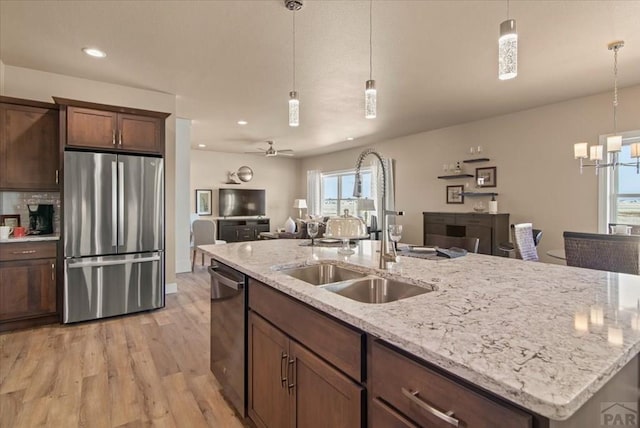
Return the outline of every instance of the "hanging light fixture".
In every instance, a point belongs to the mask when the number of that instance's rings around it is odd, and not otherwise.
[[[640,143],[634,143],[630,145],[630,157],[636,159],[636,163],[623,163],[618,161],[618,154],[622,148],[622,136],[617,133],[617,122],[618,90],[617,81],[618,69],[617,65],[618,59],[618,52],[624,45],[624,41],[616,41],[608,45],[608,49],[614,51],[614,85],[613,108],[613,114],[614,124],[612,136],[607,137],[607,152],[612,154],[610,163],[601,163],[604,158],[604,149],[603,145],[596,145],[589,147],[588,142],[582,142],[574,144],[574,158],[580,160],[580,172],[582,173],[584,167],[594,167],[597,176],[600,168],[610,167],[614,168],[620,166],[631,166],[636,168],[636,173],[640,174]],[[595,163],[589,164],[585,164],[582,160],[588,158]]]
[[[302,0],[285,0],[285,6],[293,12],[292,23],[292,55],[293,61],[292,72],[293,90],[289,92],[288,108],[289,126],[294,127],[299,127],[299,113],[300,111],[298,94],[296,90],[295,56],[296,51],[295,40],[295,13],[302,8]]]
[[[499,80],[505,80],[512,79],[517,76],[517,65],[518,37],[516,29],[516,21],[509,18],[509,1],[507,0],[507,20],[503,21],[500,25],[499,50]]]
[[[365,118],[370,119],[376,118],[377,114],[377,96],[376,85],[375,80],[372,79],[372,0],[370,0],[370,11],[369,18],[370,30],[369,39],[370,73],[369,80],[366,81],[365,90]]]

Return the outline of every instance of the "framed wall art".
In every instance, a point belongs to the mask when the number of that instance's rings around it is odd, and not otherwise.
[[[462,185],[450,185],[446,187],[446,204],[464,204],[464,194],[463,196],[464,186]]]
[[[478,187],[497,187],[497,167],[483,167],[481,168],[476,168],[476,180]]]
[[[20,226],[20,215],[18,214],[7,214],[3,215],[0,215],[0,226],[6,226],[15,227]]]
[[[212,189],[196,189],[196,214],[201,216],[212,215],[212,209],[211,205],[212,199]]]

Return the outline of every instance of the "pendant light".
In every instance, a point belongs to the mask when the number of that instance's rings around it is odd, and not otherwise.
[[[366,81],[365,90],[365,118],[370,119],[376,118],[377,112],[377,94],[375,80],[372,79],[372,0],[370,0],[370,14],[369,18],[370,30],[369,39],[370,73],[369,80]]]
[[[602,163],[604,160],[604,146],[600,144],[591,146],[586,142],[582,142],[574,144],[574,158],[580,160],[580,172],[582,173],[584,167],[594,167],[597,176],[599,169],[611,167],[613,169],[624,166],[635,167],[637,174],[640,174],[640,143],[635,142],[630,144],[630,157],[637,160],[635,163],[629,163],[619,162],[618,155],[622,148],[622,136],[617,133],[618,84],[617,86],[618,70],[618,52],[624,45],[624,41],[616,41],[608,44],[608,50],[614,50],[614,67],[613,65],[614,77],[613,110],[613,135],[606,138],[606,151],[612,153],[611,160],[607,163]],[[587,158],[595,162],[587,164],[583,161]]]
[[[293,12],[292,23],[292,56],[293,60],[292,73],[293,90],[289,92],[288,109],[289,127],[299,127],[299,113],[300,111],[298,95],[296,89],[295,57],[296,50],[295,41],[295,19],[296,11],[302,8],[302,0],[285,0],[285,6]]]
[[[517,63],[518,37],[516,29],[516,21],[509,18],[509,1],[507,0],[507,20],[503,21],[500,25],[499,52],[499,80],[505,80],[512,79],[517,76]]]

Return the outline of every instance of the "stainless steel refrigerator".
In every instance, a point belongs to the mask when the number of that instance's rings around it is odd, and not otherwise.
[[[164,179],[163,160],[157,157],[66,151],[64,165],[64,240],[65,268],[63,322],[67,323],[113,316],[163,307],[165,302],[164,259]]]

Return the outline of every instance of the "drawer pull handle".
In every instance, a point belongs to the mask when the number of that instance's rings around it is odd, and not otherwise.
[[[281,387],[283,388],[288,384],[288,380],[286,375],[285,373],[286,363],[288,359],[288,355],[284,352],[282,352],[281,355],[281,361],[280,368],[281,374],[280,372],[281,378]]]
[[[453,411],[443,412],[437,409],[424,401],[418,397],[419,391],[412,392],[404,387],[401,390],[403,395],[408,398],[414,403],[422,409],[455,427],[459,427],[459,420],[453,417]]]
[[[11,253],[13,254],[18,255],[33,254],[34,254],[38,251],[34,250],[23,250],[21,251],[15,251]]]

